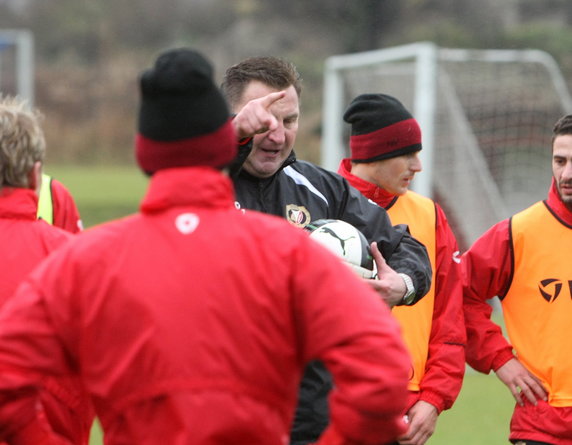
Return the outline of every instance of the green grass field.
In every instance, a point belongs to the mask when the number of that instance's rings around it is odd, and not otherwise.
[[[73,195],[80,212],[84,225],[87,228],[100,223],[136,212],[140,201],[144,195],[148,181],[147,177],[135,166],[49,166],[45,168],[45,172],[63,183]]]
[[[435,445],[487,445],[508,444],[509,424],[514,405],[514,400],[506,387],[498,380],[494,374],[488,375],[479,374],[468,369],[460,395],[452,409],[441,414],[437,426],[436,432],[428,443]]]
[[[485,445],[508,444],[508,426],[514,403],[512,397],[502,383],[493,375],[482,375],[469,370],[466,376],[463,388],[455,406],[441,415],[434,435],[428,443],[435,445]],[[74,196],[86,228],[102,222],[136,212],[147,187],[147,178],[135,167],[95,167],[55,166],[46,168],[46,172],[64,183]],[[103,443],[100,428],[96,425],[93,429],[91,445],[99,445]]]

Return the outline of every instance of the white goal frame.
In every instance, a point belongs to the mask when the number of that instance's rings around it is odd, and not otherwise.
[[[34,101],[34,42],[33,35],[29,30],[9,29],[0,29],[0,65],[2,62],[2,53],[5,47],[14,47],[15,51],[15,65],[14,67],[16,79],[16,89],[15,94],[25,100],[33,107]]]
[[[344,92],[344,72],[362,68],[375,70],[379,66],[390,67],[392,63],[405,63],[413,73],[412,95],[413,99],[412,113],[419,122],[423,136],[423,149],[420,156],[424,169],[422,174],[416,176],[411,189],[432,198],[434,181],[441,178],[434,178],[434,163],[437,103],[437,93],[441,103],[446,103],[449,109],[458,110],[458,115],[464,114],[453,85],[448,84],[447,73],[441,69],[441,63],[451,62],[477,61],[503,63],[514,63],[523,62],[539,64],[545,69],[560,102],[563,114],[572,112],[572,99],[557,63],[548,53],[538,50],[478,50],[441,48],[430,42],[419,42],[390,48],[351,54],[332,56],[325,60],[322,123],[321,165],[327,169],[337,171],[340,160],[348,155],[347,127],[342,118],[346,106]],[[478,147],[478,142],[466,121],[460,118],[456,125],[464,133],[464,155],[477,170],[481,170],[478,186],[483,196],[481,201],[475,204],[483,206],[483,212],[490,214],[489,220],[495,222],[510,216],[511,210],[505,204],[489,173]],[[463,227],[463,236],[471,242],[487,228],[488,220]],[[465,214],[462,202],[458,211],[461,215]],[[443,83],[448,87],[443,89]]]

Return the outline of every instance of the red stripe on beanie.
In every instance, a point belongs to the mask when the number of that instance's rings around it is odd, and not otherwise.
[[[136,158],[139,165],[145,172],[152,173],[160,169],[190,166],[209,166],[217,168],[225,167],[236,157],[238,144],[231,118],[226,123],[213,132],[190,138],[174,141],[162,141],[150,139],[140,133],[136,134]]]
[[[396,156],[404,154],[410,151],[417,151],[421,149],[421,132],[418,123],[414,118],[404,120],[366,134],[354,135],[350,136],[350,147],[352,160],[366,160],[374,158],[391,158],[391,153],[396,152]],[[412,150],[405,150],[410,146]]]

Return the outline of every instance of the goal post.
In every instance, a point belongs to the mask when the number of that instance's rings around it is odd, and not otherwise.
[[[441,48],[430,42],[421,42],[386,49],[329,57],[325,63],[321,163],[326,169],[337,170],[340,160],[348,155],[349,125],[343,122],[343,112],[353,98],[361,93],[385,93],[396,97],[411,111],[418,121],[422,130],[423,149],[420,155],[424,170],[413,180],[412,189],[437,200],[445,209],[462,247],[466,247],[492,225],[546,196],[550,178],[550,138],[552,126],[558,117],[567,112],[572,112],[572,99],[557,64],[549,54],[538,50],[474,50]]]
[[[27,30],[13,29],[0,29],[0,93],[12,95],[17,95],[28,102],[32,106],[34,103],[34,45],[33,36],[31,32]]]

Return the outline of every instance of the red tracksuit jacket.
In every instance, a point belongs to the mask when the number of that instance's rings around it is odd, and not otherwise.
[[[230,180],[213,169],[199,167],[163,170],[154,175],[139,214],[85,231],[46,262],[20,288],[17,297],[0,313],[0,432],[20,439],[22,443],[39,443],[45,436],[41,420],[34,419],[36,377],[30,371],[60,375],[79,375],[92,399],[104,430],[107,444],[204,444],[286,444],[304,364],[313,359],[321,359],[332,373],[337,387],[331,394],[331,426],[323,443],[348,443],[345,438],[366,444],[384,444],[406,430],[400,415],[406,405],[408,357],[397,326],[381,299],[337,258],[309,238],[306,233],[273,216],[235,210]]]
[[[496,296],[504,298],[512,283],[514,263],[511,227],[511,219],[506,219],[493,226],[479,238],[463,256],[464,308],[468,339],[467,346],[467,362],[478,371],[486,373],[497,370],[514,356],[511,345],[504,336],[500,327],[491,321],[492,308],[486,301]],[[572,445],[572,406],[554,407],[539,399],[537,407],[525,401],[524,408],[516,404],[511,423],[510,438],[515,440],[526,439],[563,445]],[[545,204],[553,216],[572,232],[572,213],[561,201],[553,181]],[[568,331],[559,336],[542,340],[562,342],[563,349],[568,347]],[[566,239],[554,247],[555,252],[565,247]],[[565,255],[570,255],[570,251],[565,251]]]
[[[72,233],[77,233],[81,231],[83,227],[78,208],[71,194],[63,184],[53,178],[51,182],[54,219],[53,224],[58,227],[60,227]]]
[[[0,243],[2,250],[0,257],[0,268],[2,276],[0,280],[0,304],[3,304],[6,300],[15,290],[20,281],[43,259],[53,250],[72,237],[62,230],[54,228],[42,221],[36,221],[37,195],[33,190],[20,188],[2,187],[0,191]]]
[[[435,235],[435,258],[431,258],[433,268],[435,272],[435,278],[432,284],[435,294],[435,301],[433,310],[425,373],[420,384],[420,392],[411,392],[409,406],[411,406],[419,400],[425,401],[435,406],[438,412],[451,408],[461,389],[465,367],[465,346],[466,340],[463,317],[461,279],[456,257],[459,253],[456,240],[445,215],[439,205],[435,203],[436,220]],[[343,159],[337,172],[344,177],[365,196],[388,210],[398,198],[372,183],[363,180],[351,174],[350,159]],[[412,220],[406,223],[411,227],[425,222]]]
[[[29,189],[4,187],[0,191],[0,244],[2,251],[0,255],[0,305],[4,305],[9,300],[19,284],[30,272],[35,267],[54,250],[73,237],[63,230],[36,219],[37,203],[38,198],[35,192]],[[79,388],[77,381],[63,376],[57,378],[49,377],[41,381],[45,389],[41,396],[45,409],[45,415],[57,432],[75,444],[87,444],[93,416],[92,409]]]

